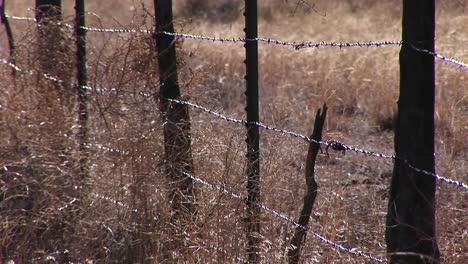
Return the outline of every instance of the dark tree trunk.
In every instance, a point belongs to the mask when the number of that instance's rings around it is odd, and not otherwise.
[[[434,95],[435,91],[434,72],[434,57],[424,53],[416,51],[413,47],[434,51],[435,13],[435,5],[434,0],[403,0],[403,42],[400,54],[400,95],[398,103],[398,115],[395,132],[395,145],[396,155],[389,199],[386,232],[386,238],[389,263],[438,263],[440,258],[435,236],[435,191],[436,183],[434,178],[410,168],[407,164],[431,172],[435,172],[434,157]]]
[[[259,121],[258,92],[258,41],[246,41],[245,45],[246,53],[246,77],[246,98],[247,130],[247,160],[248,164],[247,169],[247,189],[248,195],[246,203],[247,207],[247,213],[246,217],[247,227],[247,251],[249,263],[260,263],[259,253],[260,233],[260,208],[256,205],[260,203],[260,161],[259,138],[259,127],[254,123]],[[258,29],[257,22],[257,0],[245,0],[245,37],[250,40],[257,38],[257,33]]]
[[[299,217],[298,224],[304,227],[308,225],[317,194],[318,185],[315,180],[315,165],[317,156],[320,149],[320,145],[314,142],[310,142],[306,162],[305,175],[307,190],[305,195],[302,209]],[[296,227],[295,232],[291,240],[290,246],[288,250],[288,255],[289,263],[299,263],[301,246],[305,238],[306,230],[301,227]],[[326,118],[327,108],[324,103],[323,110],[319,109],[316,114],[313,132],[310,138],[316,141],[321,141],[323,128]]]
[[[159,93],[160,111],[163,119],[164,129],[164,141],[166,166],[166,172],[172,185],[171,201],[172,207],[172,222],[178,227],[183,227],[189,224],[193,221],[196,214],[194,189],[192,179],[184,175],[182,172],[193,173],[193,163],[191,149],[191,143],[190,120],[188,106],[171,102],[166,99],[180,99],[180,91],[178,81],[175,41],[174,37],[159,34],[155,34],[155,38],[158,56],[160,87]],[[172,12],[172,0],[155,0],[154,3],[156,23],[156,31],[174,32]]]

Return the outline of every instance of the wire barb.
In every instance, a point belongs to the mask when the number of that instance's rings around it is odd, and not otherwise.
[[[336,151],[341,151],[344,156],[345,154],[346,148],[344,144],[338,141],[332,140],[333,141],[329,141],[327,146],[325,150],[327,156],[329,157],[329,155],[328,151],[329,147]]]

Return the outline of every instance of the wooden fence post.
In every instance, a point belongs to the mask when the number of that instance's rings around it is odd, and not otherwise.
[[[89,153],[87,149],[88,147],[88,129],[87,125],[88,121],[88,108],[87,110],[88,102],[87,80],[86,59],[86,31],[83,27],[85,26],[85,5],[84,0],[76,0],[75,5],[75,26],[77,70],[77,77],[78,83],[77,87],[78,101],[78,117],[79,129],[78,136],[80,156],[79,164],[80,163],[81,184],[85,184],[89,176]]]
[[[304,227],[308,225],[317,194],[318,185],[315,180],[315,165],[317,156],[320,149],[320,144],[314,142],[310,142],[309,145],[305,170],[305,175],[307,190],[303,200],[303,207],[299,217],[298,224]],[[288,249],[288,254],[289,264],[298,263],[300,258],[300,251],[302,243],[304,239],[305,229],[301,227],[296,227],[295,232],[291,240],[290,246]],[[313,132],[310,138],[316,141],[321,141],[323,128],[326,119],[327,107],[324,103],[322,110],[320,109],[317,111],[314,124]]]
[[[246,54],[246,58],[245,62],[246,66],[246,96],[247,132],[247,160],[248,164],[247,169],[247,189],[248,195],[246,203],[247,207],[247,213],[246,217],[247,225],[247,251],[249,263],[258,263],[260,260],[259,254],[260,232],[260,209],[257,205],[260,201],[260,161],[259,138],[259,127],[254,123],[259,121],[258,94],[258,43],[255,39],[257,38],[257,0],[245,0],[245,34],[246,40],[245,44]]]
[[[177,65],[175,43],[175,37],[156,33],[154,37],[156,42],[159,70],[160,87],[159,94],[156,99],[160,101],[160,110],[163,121],[165,157],[167,167],[166,171],[169,179],[173,185],[171,197],[173,216],[171,220],[176,226],[185,226],[193,220],[196,213],[194,188],[192,179],[182,173],[193,173],[193,163],[191,149],[191,131],[189,111],[186,105],[171,102],[166,99],[180,99],[180,91],[178,82]],[[172,0],[154,0],[156,32],[174,32],[172,9]]]
[[[6,14],[6,0],[2,0],[2,4],[0,7],[0,20],[2,24],[4,24],[7,36],[9,48],[9,61],[14,64],[16,64],[15,59],[15,48],[13,34],[8,20]],[[16,74],[16,69],[12,67],[12,75],[15,76]]]
[[[54,83],[56,88],[66,85],[71,82],[71,75],[66,73],[71,72],[64,67],[63,57],[68,51],[66,47],[65,35],[61,28],[62,26],[57,23],[62,21],[62,5],[61,0],[35,0],[35,19],[38,24],[37,31],[37,41],[36,45],[40,70],[42,72],[64,81],[62,84]]]
[[[416,50],[416,48],[434,51],[435,13],[435,0],[403,0],[402,38],[403,42],[400,53],[400,94],[398,104],[398,115],[395,132],[395,146],[396,156],[390,190],[386,228],[386,240],[389,263],[439,263],[440,259],[439,252],[435,236],[435,178],[410,168],[409,165],[431,172],[435,172],[434,157],[434,104],[435,100],[434,57]]]
[[[48,23],[49,20],[61,20],[62,18],[62,7],[61,0],[36,0],[35,2],[36,10],[35,14],[35,18],[38,23]]]

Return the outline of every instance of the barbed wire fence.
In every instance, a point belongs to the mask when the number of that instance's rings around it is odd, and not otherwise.
[[[393,154],[386,154],[368,150],[352,146],[336,141],[316,141],[305,135],[288,130],[282,129],[266,124],[259,122],[255,122],[254,125],[272,132],[301,139],[308,143],[316,143],[328,148],[339,151],[350,151],[359,154],[363,154],[370,157],[374,157],[386,159],[399,159]],[[293,226],[303,228],[306,232],[310,233],[315,237],[336,249],[377,262],[385,262],[385,260],[368,253],[352,248],[347,247],[341,244],[328,239],[316,232],[306,227],[300,225],[291,218],[263,204],[257,204],[261,209],[283,220],[292,224]],[[189,101],[171,99],[167,99],[172,102],[185,105],[225,121],[241,125],[245,125],[247,120],[228,117],[220,113]],[[464,189],[468,189],[468,185],[461,181],[454,180],[414,167],[406,160],[400,159],[411,168],[416,171],[421,172],[438,180]],[[244,197],[229,190],[222,186],[210,183],[203,179],[185,172],[183,172],[186,176],[203,185],[223,192],[236,199],[244,200]],[[94,197],[135,213],[138,213],[138,209],[132,207],[125,203],[99,193],[94,192],[90,194]],[[128,152],[97,143],[89,143],[87,147],[109,153],[117,153],[121,155],[128,155]],[[13,68],[20,73],[27,74],[34,74],[35,72],[31,70],[25,70],[7,61],[6,59],[0,58],[0,63]],[[117,91],[117,88],[100,88],[86,87],[90,92],[107,93]],[[63,83],[63,81],[46,74],[41,74],[44,79],[55,82]],[[143,92],[139,94],[146,97],[153,97],[150,93]],[[72,204],[74,200],[68,203]]]
[[[240,37],[238,38],[224,38],[180,33],[162,32],[154,32],[149,30],[127,29],[117,29],[86,27],[81,27],[90,32],[112,33],[125,34],[150,34],[155,37],[166,36],[170,36],[178,38],[227,43],[243,43],[251,41],[255,41],[270,44],[291,47],[297,49],[307,48],[330,47],[346,48],[357,47],[369,47],[398,46],[402,44],[402,41],[362,42],[345,43],[337,42],[301,42],[297,43],[264,38],[248,39]],[[445,183],[453,185],[464,189],[468,189],[468,185],[464,182],[455,180],[412,166],[407,160],[397,157],[393,154],[385,154],[353,146],[333,140],[325,141],[316,141],[303,134],[279,128],[259,122],[256,122],[252,124],[268,131],[301,139],[309,143],[316,143],[325,147],[328,153],[328,149],[339,151],[348,151],[369,156],[386,159],[398,159],[414,170],[425,174]],[[261,209],[297,227],[302,228],[320,240],[336,249],[377,262],[385,262],[386,260],[365,252],[360,251],[354,248],[349,248],[341,244],[332,241],[306,227],[300,225],[291,218],[263,204],[257,204]],[[186,105],[192,108],[208,114],[222,120],[242,125],[247,124],[247,120],[228,117],[218,112],[189,101],[172,99],[167,99],[173,103]],[[212,189],[216,189],[236,199],[243,200],[246,199],[239,194],[235,193],[220,185],[213,184],[203,179],[188,173],[182,172],[188,177],[195,181]],[[413,49],[425,53],[443,61],[457,66],[461,68],[468,69],[468,65],[459,60],[443,56],[411,45]],[[91,143],[87,146],[101,151],[127,155],[128,152],[100,144],[96,143]],[[106,196],[96,193],[92,193],[92,196],[109,202],[137,213],[138,209],[133,209],[128,205]],[[33,74],[37,72],[31,70],[25,70],[4,58],[0,58],[0,64],[6,65],[23,74]],[[107,88],[103,87],[99,88],[88,86],[84,87],[90,92],[105,93],[120,91],[116,88]],[[41,73],[42,77],[47,80],[58,83],[64,83],[63,81],[53,76],[47,74]],[[7,16],[9,18],[16,20],[35,21],[35,19],[27,17]],[[152,93],[141,92],[140,95],[148,97],[152,97]],[[59,23],[69,28],[73,29],[73,25],[63,23]],[[70,204],[74,202],[73,199]]]

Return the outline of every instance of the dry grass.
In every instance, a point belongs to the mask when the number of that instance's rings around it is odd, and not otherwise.
[[[162,171],[163,147],[161,123],[157,102],[138,93],[157,91],[159,83],[152,40],[143,36],[89,33],[89,86],[117,88],[117,92],[106,94],[92,93],[90,104],[91,142],[120,150],[113,152],[91,147],[92,175],[86,194],[75,189],[77,168],[76,119],[76,99],[36,74],[11,77],[8,66],[0,66],[2,89],[0,96],[0,166],[9,170],[0,170],[1,199],[0,260],[15,259],[17,263],[72,260],[76,262],[121,263],[204,262],[241,263],[245,256],[244,203],[218,191],[198,185],[198,219],[186,230],[174,230],[170,223],[169,186]],[[334,48],[300,49],[260,44],[260,115],[263,122],[309,135],[316,111],[325,101],[330,108],[323,138],[339,140],[352,145],[385,153],[393,153],[393,137],[391,126],[398,96],[398,47],[338,49]],[[384,235],[386,208],[386,195],[393,162],[351,153],[331,153],[331,158],[320,155],[317,166],[318,195],[310,228],[332,240],[383,257],[385,253]],[[346,1],[346,5],[333,1],[310,1],[296,9],[295,1],[266,1],[261,8],[259,36],[292,41],[341,41],[400,40],[399,0],[380,4],[375,1]],[[179,42],[180,76],[184,98],[238,118],[244,117],[243,45],[186,40]],[[468,113],[467,71],[437,60],[436,150],[437,172],[449,178],[468,181]],[[197,175],[213,183],[224,185],[234,192],[245,194],[245,128],[192,110],[193,153]],[[266,205],[294,218],[298,216],[305,186],[303,169],[307,146],[301,140],[261,130],[261,175],[262,200]],[[444,263],[461,263],[468,258],[467,212],[467,192],[440,182],[437,191],[437,232]],[[232,37],[242,35],[243,24],[239,1],[176,1],[176,24],[187,33]],[[468,18],[465,2],[455,1],[439,1],[436,45],[440,53],[468,62],[467,36],[463,34]],[[89,14],[88,23],[95,26],[151,27],[148,14],[137,1],[89,3],[88,10],[98,15]],[[282,263],[293,229],[291,225],[265,212],[262,218],[262,259],[264,263]],[[335,250],[309,235],[302,252],[304,263],[364,263],[363,259]],[[34,42],[34,26],[23,22],[12,22],[18,46],[19,66],[39,72]],[[18,1],[8,12],[15,15],[31,15],[29,1]],[[218,10],[223,4],[235,6],[221,16],[216,12],[201,12],[208,7]],[[174,243],[184,243],[190,249],[181,252],[170,250]],[[64,1],[66,18],[72,17],[72,1]],[[186,9],[196,4],[201,5],[197,16],[191,16]],[[62,69],[70,68],[74,59],[64,57]],[[152,1],[145,1],[145,7],[152,11]],[[0,53],[4,58],[8,50],[2,49]],[[2,36],[0,47],[7,47]]]

